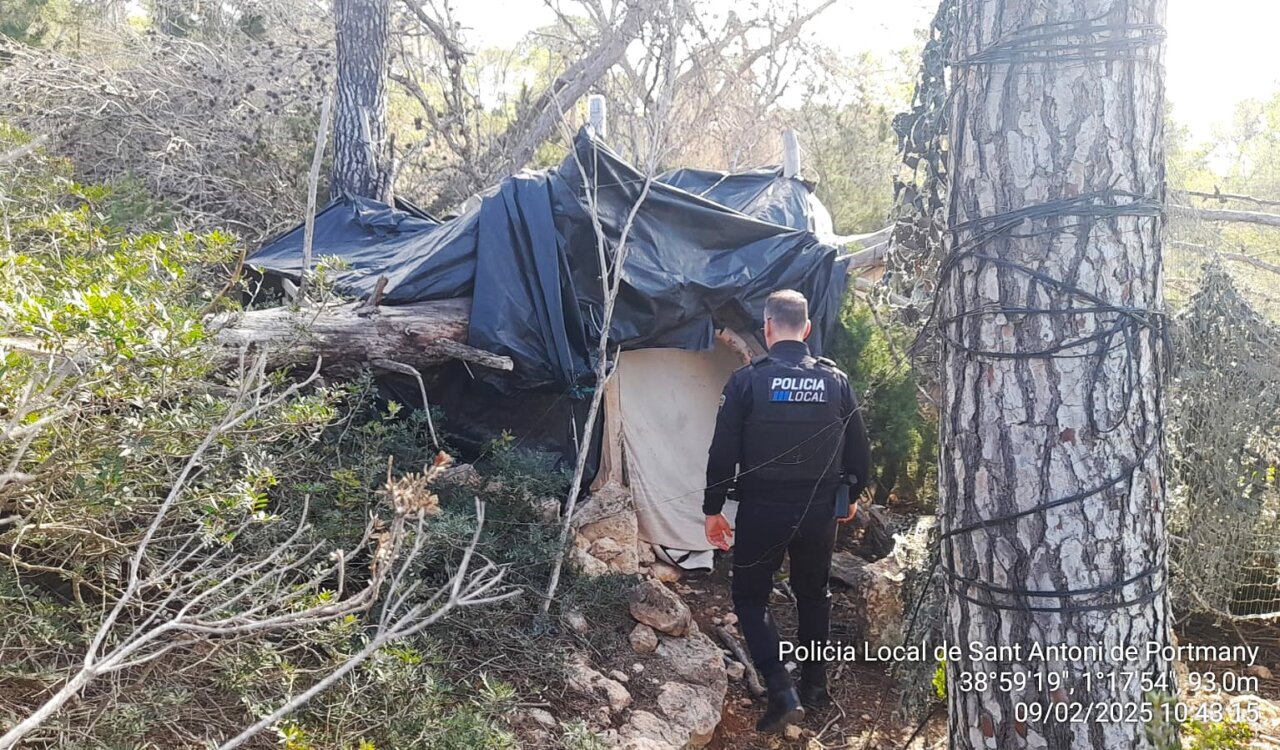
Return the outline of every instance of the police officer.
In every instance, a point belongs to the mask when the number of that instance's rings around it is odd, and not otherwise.
[[[790,555],[790,579],[798,613],[798,646],[825,643],[829,636],[830,602],[828,579],[837,521],[848,522],[856,512],[856,501],[843,519],[835,518],[835,498],[842,483],[849,485],[850,497],[857,499],[869,474],[870,450],[864,424],[847,376],[829,360],[812,356],[805,342],[811,329],[805,297],[788,289],[771,294],[764,305],[764,332],[769,354],[734,372],[724,388],[709,456],[703,508],[707,540],[718,549],[729,550],[729,537],[734,537],[732,598],[751,657],[767,683],[768,703],[756,731],[777,732],[804,717],[804,706],[815,708],[828,704],[825,662],[819,659],[802,662],[799,693],[780,659],[777,632],[767,610],[774,577],[788,551]],[[721,510],[735,478],[739,507],[734,530]]]

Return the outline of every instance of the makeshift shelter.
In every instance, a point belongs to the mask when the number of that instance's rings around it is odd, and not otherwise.
[[[609,332],[610,348],[622,351],[595,448],[604,437],[604,467],[593,486],[598,491],[607,484],[631,488],[639,538],[654,545],[696,552],[709,549],[702,535],[701,489],[718,394],[730,372],[764,350],[757,337],[765,298],[775,289],[794,288],[808,297],[814,326],[809,345],[819,354],[843,302],[848,264],[835,247],[820,241],[814,230],[829,232],[830,218],[807,184],[774,168],[731,174],[685,169],[659,176],[632,218],[621,286]],[[392,306],[470,297],[466,345],[512,360],[511,373],[453,367],[437,380],[431,399],[440,398],[454,428],[493,435],[505,428],[521,438],[534,431],[538,447],[571,455],[586,398],[594,386],[594,362],[604,301],[597,225],[602,231],[605,263],[612,261],[624,227],[643,191],[645,177],[584,129],[560,167],[512,176],[471,202],[460,216],[441,222],[407,205],[393,207],[366,200],[339,201],[317,217],[313,255],[343,260],[334,279],[339,292],[365,299],[381,290],[378,304]],[[298,278],[303,264],[301,226],[271,241],[249,258],[248,265],[272,279]],[[632,567],[630,554],[622,562],[604,561],[616,569]],[[416,386],[398,392],[412,404]],[[404,386],[388,376],[388,387]]]

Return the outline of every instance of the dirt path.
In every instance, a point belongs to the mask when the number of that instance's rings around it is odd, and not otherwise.
[[[793,740],[777,735],[765,735],[754,732],[754,726],[764,706],[763,699],[753,701],[743,680],[730,681],[722,721],[707,750],[746,750],[812,748],[863,750],[895,750],[902,746],[917,726],[909,726],[895,715],[898,704],[898,686],[883,665],[858,662],[845,662],[831,665],[829,688],[834,704],[825,710],[810,713],[800,725],[801,737]],[[700,627],[707,633],[715,632],[716,620],[733,610],[729,590],[731,557],[718,555],[715,571],[708,574],[688,575],[675,586],[692,609]],[[794,606],[776,592],[771,605],[782,638],[794,637],[796,621]],[[911,745],[913,749],[935,747],[945,736],[945,714],[939,710]],[[847,613],[850,606],[848,593],[834,589],[832,619],[833,637],[839,639],[847,634]],[[843,533],[837,549],[848,547]]]

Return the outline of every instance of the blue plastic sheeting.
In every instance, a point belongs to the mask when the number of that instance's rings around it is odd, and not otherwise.
[[[667,175],[676,185],[653,180],[642,203],[645,177],[585,131],[575,138],[574,150],[558,168],[508,177],[463,215],[441,223],[368,200],[333,204],[318,215],[312,255],[341,257],[347,269],[334,274],[340,292],[361,298],[370,295],[379,276],[388,276],[383,305],[470,296],[473,300],[468,344],[514,359],[515,372],[494,382],[505,390],[538,390],[566,393],[594,385],[593,363],[604,314],[601,253],[610,267],[617,259],[621,234],[630,222],[620,288],[610,328],[610,348],[670,347],[702,351],[713,347],[715,324],[754,330],[761,325],[764,299],[775,289],[795,289],[808,296],[814,328],[809,344],[819,354],[843,300],[847,268],[834,247],[820,243],[808,229],[806,186],[767,169],[735,176],[684,169]],[[302,233],[300,227],[270,242],[250,257],[248,265],[266,274],[296,278],[301,268]],[[594,202],[603,242],[601,247],[590,208]],[[701,197],[680,188],[680,184],[700,189]]]

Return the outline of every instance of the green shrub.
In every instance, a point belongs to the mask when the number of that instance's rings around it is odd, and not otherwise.
[[[240,252],[232,237],[216,233],[197,235],[166,229],[163,211],[149,211],[135,189],[80,185],[66,163],[37,150],[0,172],[0,329],[0,424],[10,429],[15,407],[35,383],[36,407],[16,425],[23,428],[52,415],[28,443],[0,440],[0,471],[17,470],[32,480],[0,485],[0,727],[25,715],[78,664],[108,605],[118,596],[129,557],[189,455],[226,412],[244,378],[216,367],[204,316],[231,304],[218,297]],[[391,463],[396,473],[421,470],[434,454],[424,413],[377,412],[374,383],[369,377],[307,389],[218,437],[165,521],[154,549],[161,554],[192,534],[208,547],[229,548],[249,561],[277,548],[296,528],[304,504],[311,512],[301,541],[326,549],[351,547],[361,538]],[[274,729],[281,746],[296,748],[514,748],[518,744],[506,721],[518,692],[561,668],[566,645],[554,637],[529,638],[533,597],[527,595],[506,605],[469,613],[379,653]],[[194,640],[150,663],[95,682],[41,728],[41,746],[53,748],[196,747],[227,739],[365,646],[371,615],[240,640]],[[429,524],[427,550],[416,571],[424,593],[448,576],[475,527],[474,497],[487,500],[489,513],[479,554],[512,566],[509,581],[532,592],[545,585],[557,529],[538,518],[531,498],[564,491],[567,481],[512,451],[491,458],[488,486],[442,488],[442,513]],[[276,395],[296,380],[289,372],[271,374],[262,395]],[[351,559],[346,590],[362,585],[369,560]],[[26,136],[0,124],[0,154],[27,140]],[[335,581],[309,592],[311,603],[334,595]],[[514,678],[494,670],[511,664]],[[508,660],[503,649],[521,645]]]
[[[850,295],[841,312],[840,323],[833,333],[827,354],[849,375],[862,404],[864,420],[871,440],[876,502],[884,503],[891,493],[927,503],[935,493],[937,438],[936,422],[921,408],[916,376],[903,356],[913,334],[904,328],[881,326],[866,302]]]

